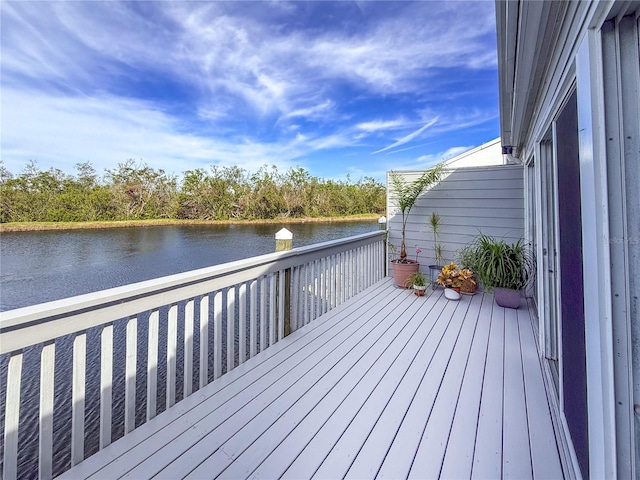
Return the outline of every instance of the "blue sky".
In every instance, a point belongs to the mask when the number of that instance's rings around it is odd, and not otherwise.
[[[163,2],[69,1],[53,2],[1,1],[1,156],[11,173],[19,173],[31,159],[41,168],[55,167],[72,174],[77,163],[90,161],[99,173],[131,158],[178,175],[187,170],[215,165],[238,165],[253,172],[266,163],[283,169],[300,166],[319,177],[357,179],[365,175],[382,180],[387,169],[421,169],[499,136],[494,1],[477,0],[472,2],[300,1]]]

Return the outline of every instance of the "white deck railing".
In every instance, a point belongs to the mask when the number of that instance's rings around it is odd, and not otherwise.
[[[164,409],[172,406],[178,397],[185,397],[324,313],[358,293],[384,276],[384,231],[366,234],[252,258],[66,299],[0,313],[0,346],[5,374],[3,475],[5,480],[35,476],[36,467],[40,478],[48,478],[84,460],[86,435],[99,435],[99,450],[111,444],[114,406],[124,398],[123,424],[117,427],[125,435],[158,413],[157,397],[165,396]],[[65,368],[69,371],[71,390],[66,408],[71,410],[71,436],[62,442],[70,459],[62,466],[54,466],[53,456],[65,434],[57,430],[61,422],[54,422],[54,406],[58,409],[58,382]],[[25,427],[27,417],[38,423],[38,467],[17,462],[24,445],[18,429]],[[37,381],[37,397],[30,407],[24,396],[25,387]],[[89,433],[84,422],[99,411],[99,432]],[[99,388],[88,388],[88,365],[92,365],[99,379]],[[25,353],[36,349],[40,352],[35,365],[24,361]],[[123,381],[118,382],[113,374],[120,365],[124,373]],[[118,345],[119,336],[114,334],[114,327],[123,332],[122,345]],[[65,340],[69,346],[66,354],[60,349]],[[37,411],[21,411],[21,404]],[[157,389],[164,377],[164,391]],[[99,398],[90,398],[89,389]]]

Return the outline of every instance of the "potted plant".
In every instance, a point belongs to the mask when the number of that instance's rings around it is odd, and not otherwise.
[[[412,182],[405,182],[398,172],[392,171],[389,176],[391,185],[395,199],[401,214],[401,241],[399,258],[391,260],[393,274],[396,284],[401,287],[405,286],[406,279],[409,275],[418,271],[419,266],[418,262],[407,258],[406,245],[406,226],[409,215],[418,198],[424,190],[435,185],[440,181],[443,171],[443,165],[439,164],[426,171],[416,180]]]
[[[424,296],[426,291],[427,285],[427,279],[424,274],[418,271],[412,274],[408,277],[405,282],[405,287],[409,288],[413,287],[415,295],[420,296]]]
[[[433,241],[434,260],[434,264],[430,265],[429,266],[432,285],[436,285],[438,275],[443,267],[443,246],[438,240],[441,216],[434,210],[429,217],[429,225],[432,231]]]
[[[397,286],[404,288],[410,288],[406,286],[407,278],[419,270],[418,254],[421,250],[416,247],[416,258],[415,260],[408,258],[403,259],[397,258],[392,258],[391,262],[392,268],[392,275]],[[392,257],[396,257],[397,247],[389,242],[388,246]]]
[[[460,271],[455,263],[451,262],[449,264],[444,266],[438,276],[437,282],[445,288],[445,297],[451,300],[460,300],[460,288],[462,283],[462,279],[460,275]]]
[[[497,240],[488,235],[480,234],[474,242],[475,270],[486,290],[494,290],[494,297],[498,305],[509,308],[518,308],[520,304],[521,290],[526,287],[533,277],[535,270],[535,264],[533,256],[525,244],[520,240],[513,244],[509,244],[502,240]]]
[[[475,263],[475,251],[472,245],[467,245],[457,251],[457,257],[458,263],[461,267],[460,274],[462,278],[461,293],[473,295],[477,290],[477,279],[474,270],[476,268]]]

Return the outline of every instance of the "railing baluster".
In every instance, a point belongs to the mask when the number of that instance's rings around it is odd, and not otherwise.
[[[176,392],[176,377],[177,369],[176,365],[177,359],[177,332],[178,310],[178,306],[174,304],[169,308],[168,317],[167,338],[166,377],[166,407],[167,409],[175,404]]]
[[[101,372],[100,417],[100,450],[111,444],[112,414],[112,396],[113,374],[113,324],[107,324],[103,329],[101,333]]]
[[[366,267],[367,266],[363,265],[364,259],[364,248],[361,247],[352,252],[352,254],[354,259],[355,267],[351,277],[355,279],[355,287],[353,291],[352,295],[359,293],[365,288],[366,280]]]
[[[216,291],[214,298],[214,380],[220,377],[222,373],[222,302],[223,296],[222,291]]]
[[[361,260],[363,267],[364,276],[363,283],[363,289],[367,288],[370,284],[371,266],[369,262],[370,260],[370,252],[368,246],[364,246],[362,250],[362,256]]]
[[[136,375],[137,353],[137,318],[135,317],[128,320],[126,327],[125,381],[125,416],[124,420],[125,426],[125,435],[131,432],[135,427],[136,393]]]
[[[227,346],[226,353],[227,373],[235,367],[235,301],[236,297],[235,292],[235,287],[230,287],[227,292],[227,335],[226,342]]]
[[[377,243],[373,243],[375,244],[370,245],[369,251],[370,253],[369,260],[367,260],[371,262],[371,269],[370,286],[374,284],[377,280],[378,272],[378,264],[377,259],[378,247]]]
[[[331,289],[330,272],[330,268],[331,262],[330,258],[324,257],[323,260],[323,271],[324,277],[323,284],[324,300],[324,304],[323,313],[327,313],[330,309],[330,295]]]
[[[347,253],[348,258],[346,267],[347,271],[346,275],[351,279],[350,285],[348,286],[345,301],[360,292],[361,284],[361,271],[358,264],[360,257],[359,258],[360,248],[349,250]]]
[[[339,306],[341,303],[341,298],[342,290],[344,282],[344,279],[342,275],[342,263],[343,253],[338,253],[340,254],[336,254],[336,267],[335,271],[336,283],[336,306]]]
[[[319,314],[321,317],[325,312],[325,301],[326,297],[325,282],[326,278],[325,275],[325,265],[324,258],[318,259],[319,270],[318,279],[319,293],[318,297],[319,305]]]
[[[267,311],[267,280],[265,276],[260,277],[260,353],[266,348],[267,344],[267,333],[266,329],[267,317],[266,319]]]
[[[194,322],[194,299],[187,300],[185,307],[185,316],[184,339],[184,371],[183,386],[184,398],[192,394],[193,386],[193,366]]]
[[[275,343],[276,339],[276,327],[277,329],[276,320],[276,274],[270,274],[269,277],[269,339],[269,346],[271,346]]]
[[[354,254],[358,267],[354,273],[354,276],[357,280],[356,284],[358,288],[354,290],[354,295],[361,292],[366,287],[367,275],[367,267],[364,263],[365,259],[365,251],[364,247],[359,247]]]
[[[362,248],[357,248],[350,252],[353,258],[354,263],[356,264],[351,276],[353,279],[353,295],[355,295],[363,289],[363,285],[365,280],[365,270],[362,264],[362,255],[363,251]]]
[[[202,388],[208,384],[208,355],[209,333],[209,316],[210,312],[209,305],[209,295],[203,295],[200,300],[200,350],[199,373],[199,387]]]
[[[48,479],[52,478],[53,442],[53,415],[55,360],[55,343],[51,342],[44,345],[41,352],[40,379],[40,399],[39,422],[39,479]]]
[[[357,288],[354,292],[354,295],[360,292],[366,288],[367,278],[367,267],[364,263],[365,259],[365,247],[359,247],[354,254],[357,264],[357,268],[355,269],[354,276],[357,280]]]
[[[299,294],[299,269],[297,266],[292,268],[291,287],[291,298],[290,313],[291,331],[293,332],[299,328],[298,317],[299,319],[299,310],[298,306]]]
[[[246,359],[246,336],[247,326],[246,303],[246,283],[242,283],[238,289],[238,310],[239,344],[239,364],[242,364]]]
[[[346,277],[350,279],[349,283],[346,287],[346,292],[344,300],[345,302],[347,300],[357,293],[359,289],[359,282],[358,271],[356,267],[358,260],[358,249],[353,249],[346,252],[346,260],[345,267],[346,271],[345,273]]]
[[[72,390],[72,427],[71,450],[71,465],[74,466],[81,462],[84,458],[85,399],[86,379],[86,333],[83,332],[76,335],[73,342],[73,365],[72,369],[73,373]]]
[[[367,288],[374,283],[375,262],[374,253],[374,246],[369,244],[366,248],[368,254],[365,263],[367,266],[369,273]]]
[[[344,286],[344,275],[342,270],[343,266],[343,260],[344,252],[336,255],[336,306],[339,306],[342,302],[342,294]]]
[[[302,300],[302,317],[303,325],[309,324],[309,270],[311,270],[308,263],[304,263],[302,274],[302,279],[304,283],[304,288]]]
[[[249,304],[250,312],[250,351],[249,349],[250,358],[255,356],[257,353],[257,310],[258,306],[257,299],[257,280],[250,281],[250,306]]]
[[[285,304],[285,271],[280,269],[278,276],[278,298],[277,302],[278,320],[278,340],[282,340],[284,338]]]
[[[316,319],[321,313],[319,308],[320,300],[320,263],[317,258],[314,262],[313,279],[314,277],[313,284],[314,294],[313,299],[314,311],[313,318]]]
[[[336,257],[337,256],[333,255],[329,257],[329,286],[330,290],[329,301],[330,299],[329,310],[330,310],[336,306],[336,291],[337,285],[336,287],[335,268]]]
[[[357,290],[357,283],[353,280],[355,280],[351,270],[352,265],[352,261],[354,258],[354,250],[349,250],[344,252],[343,261],[343,270],[342,276],[344,280],[342,302],[344,302],[351,296],[351,292]]]
[[[150,313],[148,331],[148,347],[147,370],[147,400],[146,417],[147,421],[155,417],[157,413],[157,387],[158,365],[159,335],[159,312],[155,310]]]
[[[14,480],[18,478],[17,460],[18,452],[19,423],[20,415],[21,379],[23,359],[23,355],[21,351],[16,353],[12,353],[9,360],[7,376],[5,408],[4,443],[4,453],[3,478],[6,480]]]

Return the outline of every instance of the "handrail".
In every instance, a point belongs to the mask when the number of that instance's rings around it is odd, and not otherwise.
[[[20,415],[22,379],[25,374],[33,381],[37,372],[21,372],[30,364],[24,360],[25,352],[35,346],[41,349],[39,357],[39,477],[50,478],[61,471],[52,464],[53,444],[54,387],[57,377],[54,367],[59,341],[69,335],[73,336],[72,352],[61,352],[72,357],[72,431],[70,445],[72,466],[84,460],[85,407],[100,411],[100,449],[111,443],[112,397],[125,399],[124,434],[136,428],[136,413],[142,408],[136,398],[137,370],[144,366],[147,388],[145,400],[147,421],[157,415],[158,375],[159,365],[166,366],[166,408],[175,403],[178,366],[183,367],[183,398],[192,393],[194,383],[203,386],[281,339],[359,292],[384,276],[384,232],[377,231],[256,257],[0,313],[0,353],[9,357],[6,380],[4,454],[4,479],[10,479],[35,473],[17,471],[18,429],[24,428],[22,419],[35,415]],[[88,357],[100,364],[100,399],[86,398]],[[119,364],[125,372],[124,392],[115,392],[113,371]],[[114,324],[124,322],[123,349],[114,348]],[[87,332],[97,330],[101,347],[94,352],[87,348]],[[148,337],[146,359],[138,354],[139,331]],[[158,347],[166,344],[166,359],[160,362]],[[193,360],[194,346],[199,346],[199,355]],[[114,357],[113,351],[124,351],[123,357]],[[184,340],[178,345],[178,326]],[[182,365],[175,359],[183,352]],[[35,409],[38,403],[23,402]],[[166,326],[161,336],[160,325]]]
[[[158,307],[182,299],[185,290],[189,290],[193,296],[227,287],[284,269],[303,264],[316,257],[316,252],[323,252],[326,257],[371,243],[371,239],[381,237],[383,232],[376,231],[345,238],[263,255],[114,288],[8,311],[0,312],[0,354],[6,353],[56,338],[77,331],[77,322],[81,321],[84,329],[109,322],[128,315],[131,310],[141,311]],[[55,331],[48,333],[41,326],[55,321]]]

